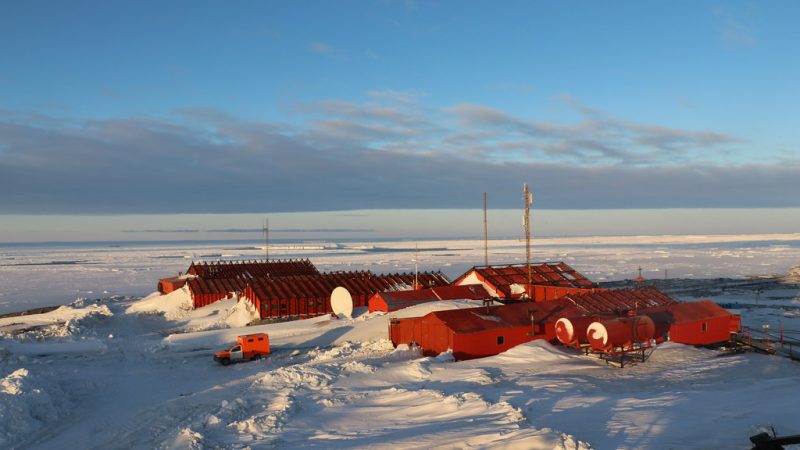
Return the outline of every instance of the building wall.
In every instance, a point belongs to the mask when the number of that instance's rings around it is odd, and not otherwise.
[[[540,285],[532,285],[533,292],[531,296],[534,301],[548,301],[557,299],[568,295],[572,295],[594,291],[594,289],[571,288],[563,287]]]
[[[453,341],[453,353],[456,360],[463,360],[484,357],[498,354],[518,345],[522,344],[542,337],[530,334],[531,327],[512,327],[495,330],[488,330],[474,333],[462,334],[455,334]],[[502,344],[498,339],[502,337]]]
[[[390,338],[395,346],[402,344],[410,345],[414,344],[421,347],[425,356],[434,356],[452,349],[453,345],[453,333],[446,325],[433,316],[426,316],[418,318],[392,319],[390,322]]]
[[[369,312],[371,313],[377,311],[389,312],[389,308],[387,303],[383,297],[379,295],[375,295],[370,298],[368,302]]]
[[[678,343],[693,345],[707,345],[721,343],[730,339],[732,316],[724,316],[692,321],[684,321],[672,324],[669,330],[669,335],[670,341]]]

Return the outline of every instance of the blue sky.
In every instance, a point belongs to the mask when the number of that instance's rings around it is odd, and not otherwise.
[[[522,182],[533,185],[537,207],[549,209],[800,207],[800,133],[796,127],[800,85],[800,27],[796,26],[800,3],[782,2],[529,2],[49,2],[5,2],[0,8],[0,214],[235,214],[407,208],[469,208],[480,204],[480,192],[488,191],[496,209],[517,207]]]

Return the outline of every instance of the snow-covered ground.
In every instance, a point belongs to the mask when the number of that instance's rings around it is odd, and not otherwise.
[[[744,354],[722,357],[718,351],[668,344],[659,346],[647,363],[620,369],[570,350],[540,342],[526,344],[494,357],[454,363],[448,354],[426,359],[413,349],[392,347],[386,339],[389,316],[358,311],[354,319],[331,319],[328,315],[308,320],[240,328],[254,317],[254,311],[232,298],[198,310],[188,309],[188,295],[182,289],[168,296],[147,296],[158,278],[175,274],[200,254],[223,254],[246,258],[257,258],[258,248],[234,251],[226,246],[170,248],[151,247],[92,249],[3,249],[3,264],[87,260],[94,264],[3,265],[0,289],[20,309],[37,306],[39,291],[83,298],[43,314],[0,318],[0,448],[375,448],[692,448],[749,449],[748,437],[772,425],[780,434],[800,434],[796,403],[800,374],[800,364],[775,356]],[[746,325],[800,330],[800,287],[789,280],[748,280],[744,276],[784,273],[800,262],[797,236],[691,238],[620,238],[599,244],[588,238],[536,247],[537,259],[562,259],[599,281],[632,278],[640,264],[653,281],[667,268],[670,279],[661,286],[683,299],[711,297],[716,301],[751,305],[741,309]],[[281,255],[311,257],[323,270],[345,268],[385,271],[412,270],[413,244],[401,243],[364,244],[360,249],[337,248]],[[483,259],[479,243],[469,241],[420,243],[423,269],[443,268],[451,277]],[[212,362],[211,351],[222,348],[238,334],[268,331],[274,353],[263,360],[223,367]],[[492,261],[521,262],[519,242],[493,242]],[[474,303],[463,301],[421,305],[392,315],[418,316],[437,308],[471,307]],[[674,280],[682,274],[694,279]]]
[[[35,307],[67,304],[78,298],[94,299],[115,296],[143,296],[155,290],[157,280],[186,270],[192,260],[243,259],[264,258],[263,242],[194,244],[190,243],[124,244],[0,245],[0,314]],[[534,238],[533,243],[533,261],[562,260],[597,282],[635,278],[640,266],[646,278],[707,278],[783,274],[800,263],[800,234],[692,236],[624,236],[549,238]],[[271,258],[310,258],[322,270],[372,270],[377,273],[414,271],[415,241],[392,241],[388,242],[350,242],[337,245],[281,246],[270,250]],[[472,266],[483,264],[483,240],[449,240],[445,241],[422,241],[418,242],[420,270],[441,270],[451,278],[459,276]],[[524,263],[526,253],[520,240],[490,240],[489,260],[493,264]]]

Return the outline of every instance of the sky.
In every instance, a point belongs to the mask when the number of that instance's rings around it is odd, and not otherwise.
[[[652,210],[695,209],[700,213],[737,209],[800,207],[800,132],[796,126],[800,89],[800,27],[795,26],[800,7],[796,1],[429,2],[385,1],[299,2],[3,2],[0,6],[0,221],[0,240],[61,240],[74,219],[88,228],[109,222],[103,232],[126,233],[125,223],[142,221],[141,231],[185,226],[169,217],[189,214],[197,223],[237,222],[247,215],[307,214],[284,221],[292,228],[309,217],[308,229],[334,229],[336,211],[380,211],[412,229],[415,225],[399,211],[480,209],[482,192],[488,192],[491,209],[520,208],[522,183],[531,184],[536,209],[558,211],[602,211],[611,231],[618,210],[641,210],[644,223]],[[789,214],[741,214],[754,230],[770,226],[783,233]],[[455,224],[462,217],[454,211],[444,222]]]

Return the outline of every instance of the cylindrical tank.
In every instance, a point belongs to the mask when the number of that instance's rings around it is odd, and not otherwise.
[[[630,348],[635,343],[642,343],[647,342],[655,336],[655,326],[652,320],[646,316],[636,316],[632,317],[624,317],[596,322],[592,322],[587,329],[587,338],[592,349],[599,351],[606,351],[616,348]]]
[[[587,316],[575,316],[577,317],[562,318],[557,321],[555,325],[556,338],[563,344],[573,346],[578,346],[584,344],[588,344],[587,334],[586,336],[587,327],[595,320],[591,317]]]

